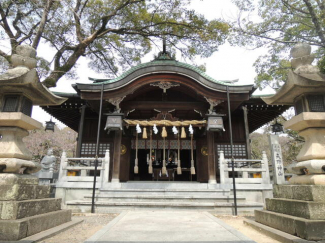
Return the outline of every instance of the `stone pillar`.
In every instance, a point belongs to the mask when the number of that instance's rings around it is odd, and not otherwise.
[[[121,130],[117,130],[115,131],[114,146],[113,162],[112,181],[110,182],[115,183],[119,183],[120,166],[121,148],[122,132]]]
[[[285,182],[284,169],[282,155],[281,147],[279,143],[279,137],[276,135],[269,135],[269,143],[271,147],[272,164],[273,170],[273,183],[277,185],[278,184],[284,184]]]
[[[208,182],[212,184],[216,184],[216,169],[215,158],[214,139],[214,132],[210,131],[207,131],[207,139],[208,157],[208,170],[209,180]]]

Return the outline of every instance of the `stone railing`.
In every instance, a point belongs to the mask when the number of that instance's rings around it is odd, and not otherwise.
[[[59,182],[91,182],[95,179],[93,176],[89,176],[90,172],[95,170],[95,162],[96,158],[67,158],[65,152],[63,152],[61,159],[59,177]],[[96,185],[99,187],[105,183],[109,181],[109,162],[110,164],[109,150],[106,150],[104,158],[98,158],[98,165],[97,170],[100,171],[100,175],[98,176],[96,181],[100,184]],[[67,171],[80,171],[80,175],[69,176]]]
[[[270,179],[268,163],[267,157],[265,152],[263,150],[263,155],[262,160],[237,159],[234,160],[235,166],[234,170],[237,175],[236,180],[236,184],[270,184]],[[225,159],[223,151],[220,151],[219,157],[220,175],[220,184],[232,184],[232,178],[229,174],[232,170],[231,159]],[[255,178],[253,177],[255,173]]]

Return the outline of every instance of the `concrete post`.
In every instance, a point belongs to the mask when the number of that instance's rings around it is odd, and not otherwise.
[[[262,183],[265,184],[270,184],[270,178],[268,162],[267,156],[265,151],[263,151],[262,154],[262,163],[261,161],[262,165],[261,166],[263,170],[262,173]]]
[[[226,184],[226,179],[227,177],[226,178],[225,166],[228,166],[226,165],[225,164],[224,152],[222,151],[220,151],[219,158],[220,175],[220,184]]]
[[[110,151],[108,150],[106,150],[105,155],[105,157],[102,163],[102,167],[105,169],[100,173],[104,174],[102,176],[102,186],[106,183],[110,182],[109,181],[109,171],[110,161],[110,157],[109,155]]]

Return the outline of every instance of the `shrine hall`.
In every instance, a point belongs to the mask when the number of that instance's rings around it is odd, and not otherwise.
[[[102,113],[99,143],[99,156],[104,156],[105,150],[110,148],[110,171],[109,180],[121,182],[134,181],[181,181],[218,182],[220,177],[218,166],[218,157],[219,151],[224,151],[225,157],[230,158],[230,145],[229,120],[227,93],[228,88],[230,110],[232,119],[233,153],[235,158],[244,159],[250,159],[251,155],[249,139],[249,134],[271,120],[275,118],[288,108],[287,106],[267,106],[261,98],[252,95],[256,88],[252,85],[237,85],[235,81],[219,81],[210,77],[198,68],[178,61],[172,58],[167,51],[163,51],[153,61],[136,66],[114,79],[99,79],[89,78],[93,82],[88,84],[81,83],[73,84],[76,94],[56,92],[59,96],[67,98],[66,102],[59,106],[41,107],[47,112],[74,130],[78,133],[77,157],[95,157],[95,152],[100,105],[102,99]]]

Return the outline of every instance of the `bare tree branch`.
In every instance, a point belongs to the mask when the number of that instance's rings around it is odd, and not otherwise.
[[[46,6],[44,8],[41,20],[39,26],[39,27],[35,35],[34,42],[33,40],[32,47],[35,49],[37,49],[38,46],[43,32],[44,30],[45,25],[46,25],[49,12],[50,9],[52,5],[54,0],[47,0]]]
[[[309,0],[303,0],[305,3],[308,9],[315,27],[317,33],[322,43],[324,47],[325,45],[325,37],[322,28],[315,12],[312,5]]]
[[[7,20],[7,15],[6,15],[2,6],[0,2],[0,15],[2,19],[2,23],[4,23],[1,25],[4,29],[6,33],[10,39],[11,46],[12,52],[15,52],[15,50],[18,44],[12,31]]]

